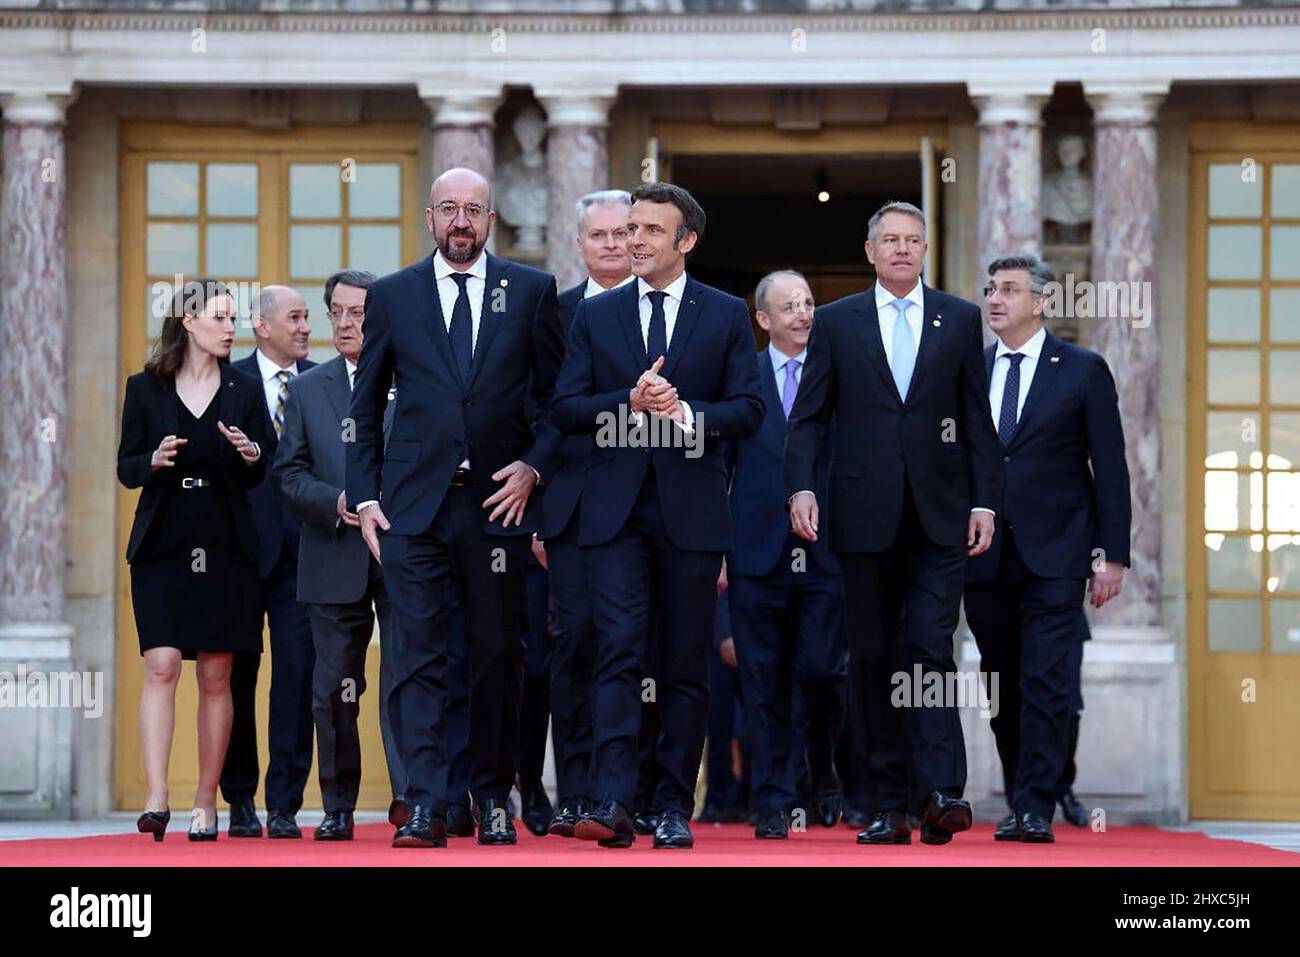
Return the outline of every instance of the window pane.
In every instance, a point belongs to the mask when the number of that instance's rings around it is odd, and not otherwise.
[[[1224,413],[1212,412],[1207,414],[1207,467],[1222,468],[1234,468],[1247,465],[1252,452],[1261,452],[1262,430],[1260,412],[1238,412]]]
[[[1270,353],[1270,396],[1272,402],[1280,404],[1300,404],[1300,351],[1275,350]]]
[[[1269,457],[1278,468],[1282,460],[1287,461],[1292,468],[1300,467],[1300,413],[1275,413],[1270,416],[1269,431]]]
[[[349,216],[353,218],[374,217],[400,217],[400,167],[396,164],[357,164],[355,181],[349,184]]]
[[[146,292],[145,323],[150,346],[160,333],[164,319],[170,307],[175,287],[169,282],[157,282],[150,285]]]
[[[149,275],[169,277],[177,273],[192,277],[198,274],[198,228],[196,223],[149,223],[147,229],[147,271]]]
[[[296,164],[290,165],[290,215],[295,218],[336,218],[341,216],[341,183],[340,168],[332,164]]]
[[[1208,328],[1210,342],[1256,342],[1260,337],[1261,298],[1259,289],[1220,289],[1209,289],[1208,298]]]
[[[1228,350],[1210,349],[1208,355],[1208,398],[1211,403],[1254,404],[1259,401],[1260,364],[1258,351],[1252,350]]]
[[[1300,279],[1300,226],[1273,226],[1270,232],[1270,241],[1271,245],[1270,256],[1271,261],[1270,274],[1273,279]]]
[[[1300,654],[1300,601],[1284,600],[1274,600],[1270,605],[1272,640],[1271,649],[1274,654]]]
[[[209,273],[224,278],[255,278],[258,271],[258,227],[253,224],[208,224],[207,229],[206,268]]]
[[[208,214],[212,216],[256,216],[258,211],[257,165],[249,163],[210,163],[207,167],[206,198]]]
[[[1279,164],[1273,166],[1271,171],[1272,187],[1272,216],[1277,217],[1300,217],[1300,165],[1287,165]]]
[[[340,268],[341,250],[341,229],[334,225],[295,225],[290,228],[290,272],[293,279],[324,279]]]
[[[1275,532],[1300,533],[1300,472],[1268,472],[1268,530]]]
[[[396,271],[401,267],[400,226],[382,226],[364,225],[349,227],[349,264],[354,267],[366,269],[380,276]]]
[[[1269,535],[1267,539],[1268,543],[1268,577],[1267,588],[1272,593],[1300,593],[1300,535]]]
[[[1209,278],[1222,280],[1229,279],[1256,279],[1260,277],[1261,245],[1261,228],[1256,226],[1211,226],[1208,231],[1209,237]]]
[[[147,167],[147,210],[149,215],[198,215],[198,163],[148,162]]]
[[[1270,312],[1269,321],[1271,342],[1300,342],[1300,289],[1286,288],[1274,288],[1270,294]]]
[[[1252,599],[1233,599],[1211,598],[1209,602],[1208,630],[1209,651],[1259,651],[1261,643],[1261,614],[1260,601]]]
[[[1239,164],[1217,164],[1209,166],[1209,213],[1212,218],[1259,218],[1262,207],[1262,193],[1258,168],[1253,168],[1253,181],[1245,182],[1245,168]]]
[[[1256,542],[1256,548],[1251,548],[1252,540],[1257,540],[1260,536],[1234,537],[1211,533],[1206,535],[1206,550],[1208,581],[1211,590],[1259,590],[1263,568],[1262,543]]]
[[[1205,528],[1210,531],[1256,530],[1262,529],[1262,492],[1263,480],[1261,474],[1255,473],[1250,475],[1223,471],[1207,471],[1205,475]]]

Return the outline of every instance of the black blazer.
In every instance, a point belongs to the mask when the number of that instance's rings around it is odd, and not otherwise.
[[[575,514],[592,448],[592,441],[585,436],[563,436],[559,461],[554,473],[542,489],[543,499],[543,518],[540,538],[554,538],[561,534]],[[560,294],[558,298],[560,325],[566,337],[570,330],[578,306],[583,300],[587,282],[585,277],[581,282]]]
[[[552,413],[556,426],[565,433],[589,436],[590,457],[580,503],[580,545],[589,546],[609,542],[624,525],[633,508],[652,458],[666,531],[673,545],[685,550],[726,552],[733,546],[724,449],[728,439],[749,437],[759,428],[764,410],[754,357],[756,346],[745,302],[688,277],[662,374],[678,389],[679,398],[691,406],[699,434],[693,451],[685,447],[644,449],[625,445],[596,446],[596,434],[628,409],[629,393],[648,366],[638,309],[638,282],[631,283],[579,303],[573,320]]]
[[[1115,383],[1103,357],[1047,334],[1017,428],[1002,450],[1003,491],[997,518],[999,532],[1010,522],[1018,552],[1030,572],[1044,578],[1085,578],[1090,576],[1094,549],[1102,549],[1105,560],[1129,564],[1131,515],[1130,484]],[[966,579],[973,582],[988,581],[997,574],[1004,535],[995,534],[990,550],[967,563]],[[991,375],[997,344],[985,349],[986,368]],[[986,400],[984,413],[993,420]]]
[[[470,459],[473,491],[480,503],[501,487],[490,476],[516,459],[528,463],[547,483],[557,464],[561,435],[545,425],[563,349],[554,276],[487,254],[486,282],[479,330],[467,383],[460,383],[441,309],[432,256],[376,281],[366,294],[364,343],[355,378],[350,414],[355,424],[355,440],[346,446],[346,484],[348,507],[378,499],[394,533],[416,535],[430,528],[460,461]],[[539,528],[541,495],[531,495],[522,525],[504,529],[500,521],[488,524],[489,509],[483,512],[484,530],[497,535],[531,534]],[[382,422],[389,388],[395,380],[400,398],[385,449]]]
[[[828,501],[822,502],[821,526],[836,552],[877,552],[888,548],[896,536],[902,512],[906,474],[924,531],[935,544],[952,547],[965,545],[971,507],[997,508],[1001,499],[1001,465],[997,437],[988,412],[988,384],[983,357],[982,318],[977,305],[924,286],[922,334],[908,396],[899,397],[882,343],[873,287],[817,309],[799,392],[788,423],[785,458],[786,495],[816,488],[816,462],[833,416],[839,429],[830,464]]]
[[[126,561],[133,561],[163,499],[174,492],[178,474],[176,467],[150,471],[151,456],[165,436],[179,434],[179,425],[174,384],[165,384],[144,370],[129,377],[126,384],[117,467],[118,480],[127,488],[142,488],[126,552]],[[219,420],[228,426],[236,426],[261,447],[262,454],[256,463],[249,465],[223,437],[221,465],[239,543],[250,562],[258,563],[259,541],[246,491],[262,482],[270,456],[265,429],[265,402],[259,382],[221,361],[222,384],[217,394]]]

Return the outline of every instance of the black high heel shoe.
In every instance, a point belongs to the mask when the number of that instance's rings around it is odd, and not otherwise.
[[[206,822],[206,815],[203,809],[195,808],[191,814],[191,823],[187,838],[191,841],[216,841],[218,837],[219,821],[219,813],[214,812],[211,828],[203,829],[199,826]]]
[[[137,828],[140,833],[152,833],[155,842],[160,842],[164,840],[165,832],[170,819],[170,810],[166,809],[162,811],[144,811],[137,820]]]

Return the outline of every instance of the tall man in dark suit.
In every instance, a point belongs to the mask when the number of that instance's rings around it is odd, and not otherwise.
[[[977,306],[921,284],[926,245],[924,214],[909,203],[883,206],[869,221],[866,254],[878,274],[874,287],[819,309],[797,398],[790,415],[786,451],[786,482],[794,531],[811,542],[819,539],[819,505],[826,504],[829,544],[840,560],[850,652],[870,683],[864,694],[874,818],[857,839],[864,844],[910,843],[909,808],[920,813],[923,843],[942,844],[971,825],[971,806],[961,798],[967,778],[964,745],[955,700],[933,707],[914,706],[895,709],[891,704],[893,673],[945,676],[955,670],[952,643],[958,620],[965,560],[989,548],[1000,485],[997,438],[987,415],[980,312]],[[816,493],[817,461],[833,416],[837,427],[825,502]]]
[[[579,543],[585,550],[597,642],[594,694],[594,747],[590,779],[595,807],[577,822],[576,836],[614,846],[629,846],[635,837],[628,808],[635,795],[638,772],[637,738],[643,693],[659,701],[662,725],[655,752],[662,774],[656,789],[654,847],[691,847],[689,824],[708,716],[708,667],[721,560],[732,544],[723,451],[725,440],[753,435],[764,414],[753,357],[755,344],[744,302],[687,277],[686,258],[703,233],[705,214],[687,190],[657,182],[637,189],[629,219],[629,250],[636,282],[579,303],[570,331],[552,421],[566,433],[596,436],[581,497]],[[643,682],[649,640],[659,649],[658,678]],[[649,631],[651,604],[657,609],[657,633]]]
[[[299,550],[297,598],[308,607],[314,639],[313,707],[318,745],[318,766],[325,818],[313,836],[317,840],[352,840],[353,816],[361,780],[361,746],[357,726],[361,696],[365,689],[365,662],[378,614],[381,643],[380,720],[393,797],[389,820],[403,817],[404,776],[391,732],[386,702],[392,685],[393,637],[389,607],[380,569],[360,537],[358,517],[346,508],[344,449],[350,430],[348,419],[356,361],[362,347],[365,294],[376,277],[362,270],[348,270],[332,275],[325,285],[325,299],[338,357],[291,381],[280,442],[272,473],[279,494],[302,521]]]
[[[1048,844],[1054,840],[1051,822],[1071,754],[1070,731],[1083,635],[1080,604],[1090,577],[1093,606],[1099,608],[1119,592],[1129,558],[1131,507],[1124,438],[1113,377],[1101,356],[1052,337],[1042,324],[1048,285],[1056,281],[1050,269],[1034,256],[1010,256],[992,262],[985,292],[989,324],[1000,340],[985,351],[990,401],[982,410],[997,427],[1003,479],[994,547],[966,568],[966,616],[981,653],[981,670],[998,674],[1002,700],[991,722],[1009,786],[1013,816],[999,825],[996,838]]]
[[[535,550],[547,567],[553,605],[550,700],[559,805],[548,827],[551,834],[572,837],[580,814],[589,807],[591,791],[588,775],[592,743],[591,685],[596,643],[585,564],[579,544],[579,501],[593,444],[589,436],[577,435],[564,437],[560,465],[543,490],[543,524]],[[621,190],[605,190],[583,196],[577,203],[577,243],[587,269],[588,277],[559,295],[560,323],[567,336],[580,301],[633,281],[627,245],[631,194]]]
[[[258,571],[262,583],[261,604],[269,624],[272,668],[268,730],[269,757],[264,794],[268,811],[267,835],[272,838],[301,838],[296,819],[311,766],[313,737],[312,702],[313,643],[307,608],[296,599],[299,540],[298,518],[277,499],[269,468],[265,480],[249,493],[261,547]],[[266,286],[253,306],[253,326],[258,339],[255,353],[231,364],[261,382],[267,409],[267,435],[277,440],[282,430],[290,380],[316,365],[306,359],[310,334],[309,311],[300,294],[286,286]],[[255,720],[255,694],[261,654],[235,654],[231,682],[233,712],[232,732],[221,779],[221,791],[230,805],[230,837],[260,837],[262,828],[253,802],[259,775]],[[272,442],[267,461],[275,461],[276,449]]]
[[[382,566],[399,640],[391,707],[409,783],[410,819],[394,834],[394,847],[445,847],[447,638],[455,586],[465,618],[471,670],[470,721],[471,790],[479,811],[479,844],[515,844],[516,836],[506,803],[514,782],[526,599],[525,573],[540,500],[531,493],[554,472],[560,437],[544,425],[563,351],[553,276],[484,251],[495,218],[488,181],[472,170],[453,167],[434,180],[425,222],[438,247],[431,257],[375,282],[366,298],[365,339],[357,370],[351,411],[357,434],[347,453],[347,502],[359,517],[363,537]],[[397,381],[397,408],[386,448],[380,422],[390,386]]]
[[[755,291],[756,318],[771,340],[755,359],[766,408],[763,425],[755,437],[734,444],[730,500],[736,544],[728,559],[728,593],[751,761],[751,806],[756,814],[755,837],[778,839],[788,837],[787,813],[796,803],[797,763],[805,760],[803,753],[793,753],[793,700],[798,683],[808,724],[808,750],[819,759],[814,790],[836,810],[830,824],[839,816],[831,759],[843,722],[843,665],[845,653],[841,586],[837,563],[823,541],[809,543],[791,533],[785,506],[783,459],[788,415],[798,394],[814,319],[814,299],[805,277],[792,270],[764,275]],[[824,446],[815,469],[815,492],[824,500],[830,449]]]

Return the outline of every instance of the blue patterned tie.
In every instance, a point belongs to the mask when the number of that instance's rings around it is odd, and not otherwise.
[[[917,346],[910,326],[906,319],[906,312],[909,302],[905,299],[897,299],[891,304],[897,312],[892,339],[892,374],[901,400],[906,401],[916,362]]]
[[[451,277],[460,288],[454,306],[448,332],[453,355],[462,385],[467,385],[469,378],[473,348],[472,316],[469,301],[467,286],[469,276],[465,273],[451,273]]]
[[[798,359],[791,358],[784,364],[785,376],[782,397],[783,412],[788,421],[797,394],[799,382],[796,374],[802,363]]]
[[[1022,353],[1009,353],[1006,357],[1010,362],[1005,381],[998,427],[998,436],[1003,445],[1009,445],[1017,427],[1020,385],[1020,362],[1026,357]]]

